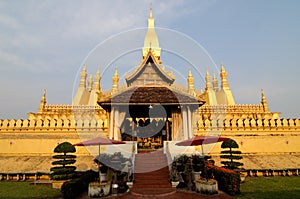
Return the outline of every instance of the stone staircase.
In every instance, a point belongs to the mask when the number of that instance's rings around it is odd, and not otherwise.
[[[162,150],[157,150],[155,151],[142,151],[137,154],[135,158],[134,182],[133,187],[131,190],[131,194],[138,196],[140,195],[145,196],[145,195],[162,196],[166,196],[175,193],[176,189],[172,188],[169,179],[170,179],[168,163],[166,155],[164,154]]]

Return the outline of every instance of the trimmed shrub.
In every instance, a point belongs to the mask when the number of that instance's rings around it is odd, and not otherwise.
[[[234,148],[238,149],[239,147],[237,143],[233,140],[232,139],[228,139],[222,143],[221,148],[229,148],[229,150],[225,150],[221,151],[221,155],[222,154],[220,157],[226,160],[221,161],[221,164],[225,165],[222,167],[229,169],[238,169],[238,167],[243,166],[243,163],[236,161],[242,159],[241,151],[235,150],[231,150]]]
[[[89,183],[95,181],[98,175],[98,173],[94,171],[91,170],[86,172],[79,178],[77,178],[70,181],[66,181],[62,186],[61,188],[61,192],[62,194],[64,199],[73,199],[77,197],[84,192],[88,190],[88,187]]]
[[[54,149],[55,154],[56,153],[64,153],[62,154],[52,156],[54,157],[52,158],[57,159],[51,163],[55,166],[50,169],[51,173],[50,178],[54,180],[67,180],[76,177],[76,171],[75,173],[76,167],[74,166],[69,166],[76,162],[76,155],[70,155],[66,153],[72,153],[76,152],[76,150],[74,146],[72,146],[72,144],[68,142],[64,142],[60,144]]]

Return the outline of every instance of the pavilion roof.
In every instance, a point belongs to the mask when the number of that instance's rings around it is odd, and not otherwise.
[[[123,92],[115,95],[109,98],[102,100],[98,102],[101,106],[106,105],[114,105],[112,104],[119,105],[148,105],[152,104],[171,105],[200,105],[204,104],[204,101],[199,100],[195,97],[191,95],[187,94],[180,93],[171,89],[171,88],[164,86],[142,86],[140,87],[136,87],[130,88]]]

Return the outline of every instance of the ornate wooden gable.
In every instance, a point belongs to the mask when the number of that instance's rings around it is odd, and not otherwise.
[[[140,64],[132,73],[125,76],[126,82],[127,82],[127,86],[133,86],[152,85],[172,85],[175,80],[175,75],[171,72],[167,72],[160,63],[160,60],[157,59],[154,54],[153,54],[151,49],[149,49],[149,51],[146,57],[144,57],[144,58]]]

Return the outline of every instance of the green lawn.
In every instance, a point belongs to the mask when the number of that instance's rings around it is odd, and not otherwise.
[[[300,198],[300,177],[294,176],[292,177],[260,177],[256,178],[254,177],[250,178],[246,178],[245,182],[241,184],[241,194],[233,198],[240,199],[285,199]]]
[[[0,182],[0,198],[11,199],[22,199],[26,198],[37,199],[46,199],[62,198],[60,191],[60,189],[52,189],[51,185],[49,184],[43,184],[33,185],[28,182]]]

